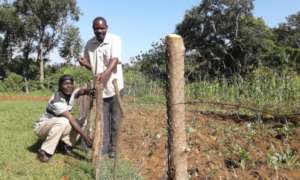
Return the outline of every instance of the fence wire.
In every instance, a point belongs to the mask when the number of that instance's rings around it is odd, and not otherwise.
[[[273,69],[269,67],[259,66],[248,74],[235,74],[231,75],[221,74],[217,76],[211,76],[209,72],[205,73],[190,70],[198,68],[194,64],[190,62],[190,54],[186,53],[185,58],[186,71],[184,79],[185,81],[185,101],[187,113],[186,117],[187,125],[186,129],[187,135],[187,142],[190,149],[189,153],[189,166],[188,171],[191,179],[210,178],[215,177],[229,179],[242,177],[253,178],[274,178],[285,177],[282,173],[278,172],[278,169],[286,167],[292,168],[299,167],[300,162],[294,157],[299,157],[298,147],[295,143],[298,136],[295,131],[298,127],[300,114],[300,79],[299,72],[287,70],[279,71]],[[126,70],[125,74],[135,74],[131,76],[126,76],[125,83],[125,97],[132,99],[129,103],[154,107],[153,117],[157,109],[166,107],[165,91],[166,87],[166,79],[167,75],[157,76],[153,75],[159,71],[159,66],[152,66],[153,71],[143,73],[132,70]],[[268,175],[259,169],[252,168],[252,165],[260,162],[263,167],[271,168]],[[226,118],[229,122],[219,121]],[[205,65],[199,69],[205,70]],[[241,124],[231,122],[243,122]],[[162,161],[166,164],[166,158]],[[211,168],[218,165],[218,168]],[[165,127],[169,126],[165,123]]]

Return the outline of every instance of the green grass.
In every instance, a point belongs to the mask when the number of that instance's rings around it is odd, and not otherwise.
[[[32,126],[44,111],[46,104],[44,101],[35,102],[19,101],[2,101],[0,104],[0,147],[1,151],[0,156],[0,179],[31,179],[44,180],[63,179],[63,177],[67,177],[71,179],[93,179],[92,174],[93,170],[91,166],[91,163],[85,160],[56,153],[48,164],[40,163],[36,158],[36,150],[40,147],[36,145],[37,139],[32,130]],[[120,160],[120,163],[117,175],[118,179],[142,179],[137,174],[135,170],[129,162]],[[110,179],[111,175],[112,164],[111,160],[105,160],[101,162],[103,166],[101,170],[102,175],[102,179]],[[78,149],[75,151],[83,156],[87,155]]]

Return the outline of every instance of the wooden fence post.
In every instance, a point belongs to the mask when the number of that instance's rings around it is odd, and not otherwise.
[[[84,96],[80,96],[77,100],[77,104],[79,108],[80,118],[79,117],[79,122],[81,126],[81,127],[88,136],[91,137],[90,133],[89,132],[89,127],[90,121],[89,117],[91,108],[91,104],[92,98],[89,96],[91,95],[82,95]],[[81,141],[81,145],[85,150],[89,151],[89,149],[86,144],[82,139]],[[90,85],[88,84],[84,84],[80,87],[85,87],[89,89],[90,89]]]
[[[92,138],[94,138],[94,132],[95,132],[94,130],[95,126],[96,110],[96,104],[94,100],[93,101],[93,97],[89,96],[87,98],[87,103],[89,103],[88,107],[89,107],[88,113],[87,116],[88,121],[87,124],[87,134]],[[92,79],[88,85],[89,90],[90,89],[95,88],[94,85],[93,81]]]
[[[100,167],[101,155],[102,147],[103,127],[103,98],[102,100],[103,87],[102,83],[101,83],[97,81],[96,86],[96,110],[95,129],[94,140],[92,150],[92,163],[95,170],[95,179],[98,180],[100,179]]]
[[[167,147],[168,155],[167,180],[188,180],[187,167],[186,138],[185,125],[185,117],[184,80],[184,60],[185,48],[181,36],[174,34],[170,34],[166,36],[167,52],[167,89],[166,93],[167,101],[167,112],[168,118],[167,117],[168,142]]]

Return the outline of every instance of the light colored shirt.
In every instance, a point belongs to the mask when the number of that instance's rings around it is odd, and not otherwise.
[[[66,99],[66,98],[63,93],[59,92],[59,91],[53,94],[49,100],[48,103],[46,110],[46,111],[40,119],[39,122],[50,119],[54,117],[58,117],[63,113],[67,111],[71,111],[73,106],[74,100],[77,93],[80,89],[81,88],[76,88],[78,89],[75,89],[70,97],[70,99]]]
[[[104,41],[100,44],[96,38],[97,37],[94,37],[88,41],[85,47],[84,57],[89,60],[89,61],[91,65],[91,69],[94,76],[99,73],[100,73],[104,72],[107,68],[112,58],[118,58],[119,62],[117,65],[117,71],[115,72],[113,71],[107,83],[107,87],[103,89],[103,98],[106,98],[111,97],[115,95],[115,91],[112,82],[115,79],[117,79],[117,83],[120,90],[124,88],[123,75],[121,60],[121,38],[116,35],[107,32]]]

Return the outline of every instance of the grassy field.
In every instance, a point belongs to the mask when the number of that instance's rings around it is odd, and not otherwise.
[[[10,180],[19,179],[52,179],[92,179],[92,169],[89,162],[85,160],[86,154],[78,149],[75,151],[79,155],[73,157],[67,156],[57,153],[55,155],[48,164],[40,163],[36,158],[36,152],[39,147],[36,137],[32,130],[32,126],[44,111],[46,104],[46,100],[35,101],[25,100],[13,100],[15,101],[0,100],[0,146],[1,150],[0,157],[0,179],[12,179]],[[120,161],[118,172],[119,179],[141,179],[128,161]],[[112,164],[111,160],[106,159],[101,163],[103,164],[102,171],[102,179],[111,179]]]

